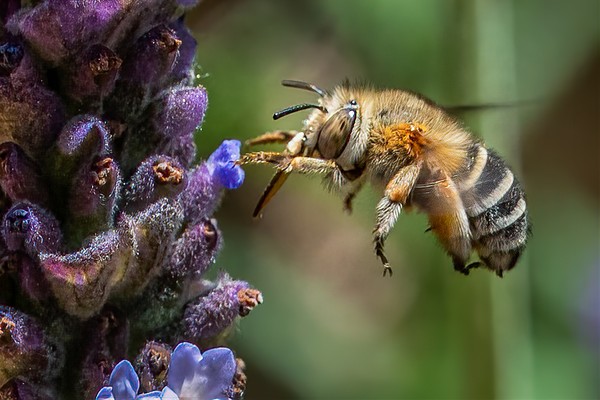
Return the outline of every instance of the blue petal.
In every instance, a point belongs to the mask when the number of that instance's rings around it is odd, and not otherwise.
[[[228,189],[236,189],[243,183],[245,174],[242,168],[234,163],[240,158],[240,151],[241,143],[237,140],[225,140],[211,155],[208,160],[209,167],[213,175],[219,182],[222,186]]]
[[[179,400],[179,398],[176,393],[167,386],[167,387],[164,388],[161,394],[161,399],[164,400]]]
[[[231,350],[227,348],[215,348],[207,351],[203,353],[202,358],[195,368],[193,378],[186,380],[181,390],[178,394],[181,399],[206,399],[223,398],[226,390],[231,387],[236,368],[236,363],[235,358]]]
[[[112,372],[109,380],[109,384],[112,388],[113,394],[116,400],[134,400],[139,389],[139,379],[131,363],[126,360],[119,362]]]
[[[172,354],[168,372],[168,387],[174,391],[178,395],[180,395],[184,382],[193,380],[195,370],[198,363],[202,360],[202,356],[197,346],[187,342],[181,342],[175,349]]]
[[[112,392],[112,387],[103,387],[98,393],[96,397],[96,400],[115,400],[115,399]]]

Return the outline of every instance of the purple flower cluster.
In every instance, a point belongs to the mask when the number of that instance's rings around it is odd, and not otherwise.
[[[93,398],[104,385],[103,398],[135,398],[139,389],[150,393],[139,398],[238,398],[243,391],[242,363],[227,349],[208,349],[220,344],[234,323],[263,300],[260,292],[222,272],[214,282],[204,279],[221,246],[222,237],[213,216],[224,190],[240,187],[245,176],[235,161],[239,158],[240,142],[227,140],[207,160],[195,166],[196,149],[193,134],[202,123],[208,102],[205,88],[193,85],[193,68],[196,43],[184,24],[182,15],[196,0],[42,0],[36,1],[2,0],[0,7],[0,399],[68,399]],[[202,356],[193,344],[180,344],[171,355],[171,347],[184,339],[207,349]],[[118,361],[136,358],[135,364]]]

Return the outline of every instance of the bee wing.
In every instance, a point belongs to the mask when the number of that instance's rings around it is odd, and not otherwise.
[[[260,216],[262,211],[283,185],[289,176],[289,172],[286,172],[282,170],[278,170],[275,174],[262,194],[255,208],[253,213],[253,217],[256,218]]]

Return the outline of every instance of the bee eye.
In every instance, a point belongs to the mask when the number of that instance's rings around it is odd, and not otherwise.
[[[349,104],[352,106],[357,106],[358,104],[356,100],[352,99]]]
[[[348,143],[356,120],[357,112],[354,108],[342,108],[331,116],[327,120],[321,127],[319,131],[318,142],[318,150],[325,159],[335,159],[341,155]]]

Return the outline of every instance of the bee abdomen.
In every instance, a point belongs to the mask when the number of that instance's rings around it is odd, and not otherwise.
[[[471,170],[461,181],[461,195],[469,221],[473,246],[477,250],[482,261],[499,275],[504,271],[510,270],[516,263],[525,246],[529,233],[529,224],[525,196],[520,184],[511,171],[497,154],[479,145],[473,160],[470,164]]]

